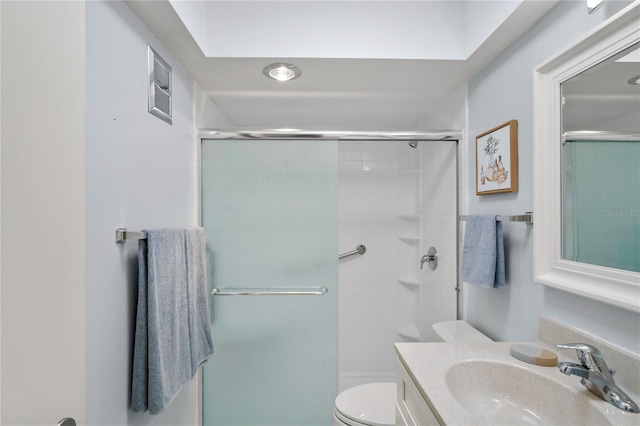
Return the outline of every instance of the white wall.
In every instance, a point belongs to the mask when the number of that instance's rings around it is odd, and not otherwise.
[[[170,2],[173,7],[184,24],[189,30],[193,38],[204,53],[208,52],[208,14],[209,2],[198,0],[175,0]]]
[[[218,128],[227,129],[232,128],[235,126],[210,98],[205,94],[200,86],[194,81],[194,89],[195,127],[198,129]]]
[[[397,145],[392,142],[340,141],[338,145],[339,161],[339,253],[353,251],[357,245],[364,244],[368,250],[363,256],[356,255],[339,261],[339,390],[361,383],[387,379],[392,382],[395,369],[393,344],[396,340],[396,203]]]
[[[462,21],[462,7],[459,2],[443,1],[414,2],[376,1],[331,2],[323,1],[288,1],[274,2],[254,1],[209,3],[207,56],[218,57],[342,58],[453,59],[466,59],[463,35],[458,32],[458,26]]]
[[[85,242],[84,98],[85,94],[84,39],[85,10],[83,2],[6,2],[2,3],[2,163],[0,168],[2,176],[2,371],[2,424],[54,424],[64,417],[74,417],[81,424],[85,424],[85,283],[84,278]]]
[[[433,340],[432,322],[456,318],[456,201],[456,144],[452,142],[420,142],[417,150],[402,141],[340,141],[339,145],[339,253],[354,250],[357,245],[364,244],[367,248],[366,254],[340,260],[339,268],[339,390],[359,384],[378,381],[395,381],[395,354],[392,343],[399,341]],[[439,269],[419,269],[419,259],[432,244],[441,252]]]
[[[497,1],[479,1],[466,1],[460,2],[462,5],[462,15],[463,19],[460,26],[464,40],[465,53],[466,57],[470,56],[521,4],[523,0]]]
[[[457,143],[448,141],[421,142],[422,166],[422,203],[423,215],[422,238],[422,254],[426,254],[430,246],[435,247],[439,255],[437,269],[431,270],[426,262],[420,272],[423,282],[421,290],[421,313],[420,330],[422,338],[427,341],[438,340],[431,325],[438,322],[457,319],[457,294],[455,290],[457,283],[457,230],[458,222],[456,206],[457,202],[457,168],[456,161]]]
[[[453,129],[460,130],[460,140],[457,146],[457,169],[458,215],[467,215],[469,198],[468,169],[469,165],[467,143],[468,113],[467,96],[467,85],[465,84],[448,94],[448,96],[440,101],[437,108],[429,112],[427,116],[419,125],[420,130],[437,129]],[[467,295],[460,284],[461,290],[459,294],[458,319],[466,319],[467,299]],[[461,259],[464,232],[466,222],[457,222],[458,238],[458,255],[457,259]],[[422,323],[422,333],[427,339],[433,336],[430,322],[427,320]],[[435,315],[429,312],[423,312],[423,317],[428,318]],[[439,318],[446,319],[441,310]],[[427,163],[432,160],[425,160]]]
[[[351,58],[446,59],[463,59],[468,57],[518,9],[523,5],[521,0],[399,2],[393,1],[367,1],[335,2],[313,1],[280,1],[207,2],[188,0],[170,0],[171,4],[205,55],[210,57]]]
[[[119,1],[86,2],[86,36],[87,42],[86,65],[86,234],[87,424],[119,425],[152,424],[183,425],[196,423],[194,386],[188,385],[162,414],[155,416],[132,413],[129,409],[134,325],[137,297],[137,243],[133,241],[117,246],[114,241],[114,230],[120,226],[135,230],[150,228],[191,226],[193,219],[193,179],[194,101],[192,80],[127,5]],[[148,42],[173,68],[173,125],[168,124],[147,112],[147,46]]]
[[[582,36],[629,3],[608,1],[593,15],[587,15],[584,2],[561,2],[469,83],[469,123],[468,158],[475,158],[474,136],[511,119],[519,120],[519,193],[475,196],[475,163],[470,161],[468,169],[469,211],[476,213],[520,214],[533,209],[532,190],[533,186],[532,155],[533,111],[532,72],[533,68]],[[636,353],[640,352],[639,315],[545,287],[533,281],[532,260],[532,231],[527,225],[515,223],[504,225],[507,270],[507,286],[499,290],[486,290],[468,287],[468,314],[469,322],[496,340],[527,340],[536,338],[539,315],[546,314]],[[533,212],[538,216],[546,212]]]
[[[193,178],[193,225],[198,226],[202,223],[201,212],[202,199],[201,184],[201,141],[197,136],[198,129],[210,129],[214,128],[221,129],[232,129],[234,125],[211,99],[205,94],[200,86],[194,80],[193,84],[194,108],[195,125],[193,143],[193,170],[192,174]]]
[[[1,247],[2,245],[0,242],[0,366],[2,365],[2,332],[1,334],[2,326],[2,303],[1,299],[2,289],[2,251]],[[2,234],[1,230],[2,218],[2,196],[1,198],[2,190],[1,191],[2,183],[2,175],[0,172],[0,237]],[[2,89],[0,84],[0,129],[2,129]],[[2,43],[1,27],[2,17],[2,5],[0,2],[0,47]],[[2,419],[2,386],[0,385],[0,420]],[[0,54],[0,83],[2,78],[2,60]],[[0,133],[0,163],[1,165],[2,137]],[[0,368],[0,383],[2,383],[2,369]]]

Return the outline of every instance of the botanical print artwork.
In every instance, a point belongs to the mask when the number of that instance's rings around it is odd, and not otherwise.
[[[503,184],[507,181],[510,172],[505,168],[503,158],[502,160],[502,155],[498,154],[500,140],[492,134],[487,139],[484,149],[485,158],[484,165],[481,166],[481,171],[480,176],[482,185],[485,185],[487,181],[490,182],[494,182],[499,186]]]
[[[510,121],[476,137],[476,168],[477,172],[476,183],[476,193],[480,195],[501,192],[517,192],[517,120]]]

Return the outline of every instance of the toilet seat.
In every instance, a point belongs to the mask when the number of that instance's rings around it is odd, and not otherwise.
[[[335,414],[337,418],[344,423],[349,425],[384,426],[391,426],[395,425],[395,419],[396,383],[369,383],[348,389],[339,394],[335,401]]]

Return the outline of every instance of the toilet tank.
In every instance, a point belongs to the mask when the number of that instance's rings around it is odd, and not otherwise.
[[[433,324],[432,327],[441,342],[460,342],[471,343],[492,342],[492,340],[488,337],[464,321],[460,320],[453,321],[446,321]]]

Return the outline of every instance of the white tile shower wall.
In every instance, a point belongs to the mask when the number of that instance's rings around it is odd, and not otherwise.
[[[339,253],[354,250],[357,245],[364,244],[367,249],[366,253],[341,260],[339,268],[339,391],[358,384],[375,381],[394,381],[394,356],[393,344],[396,339],[396,186],[398,165],[397,142],[353,141],[342,141],[338,143],[339,159]]]
[[[457,299],[455,290],[457,281],[457,223],[456,212],[457,192],[456,143],[440,141],[438,142],[425,142],[421,148],[422,162],[422,246],[425,254],[430,246],[436,247],[439,255],[437,268],[432,270],[426,266],[421,272],[421,321],[419,330],[424,341],[433,341],[436,337],[432,329],[432,324],[441,321],[456,319]]]
[[[417,143],[416,148],[411,148],[405,143],[397,143],[398,165],[396,230],[397,237],[396,244],[396,276],[397,280],[396,289],[396,310],[397,336],[399,341],[421,341],[418,330],[421,315],[420,298],[419,271],[418,267],[421,249],[420,243],[421,227],[420,219],[421,211],[420,195],[421,177],[420,170],[421,166],[420,153],[424,147],[424,143]]]
[[[466,144],[463,142],[467,140],[467,136],[465,132],[458,145],[458,215],[469,215],[469,185],[468,181],[469,165],[468,150]],[[459,313],[460,319],[467,320],[468,295],[461,281],[459,281],[460,289],[460,298]],[[462,258],[463,246],[463,241],[466,221],[458,221],[458,257],[459,261],[458,268],[460,272]],[[465,116],[468,110],[465,102],[464,106]]]
[[[468,98],[468,85],[465,83],[449,93],[446,98],[439,102],[437,110],[432,112],[419,126],[420,130],[437,129],[461,129],[461,135],[457,150],[458,154],[458,214],[463,215],[469,214],[469,192],[476,190],[469,187],[469,157],[467,144],[470,139],[467,133],[469,117]],[[467,319],[468,295],[463,285],[461,289],[460,305],[460,313],[461,319]],[[466,222],[458,222],[458,259],[462,259],[462,250],[465,227]]]

